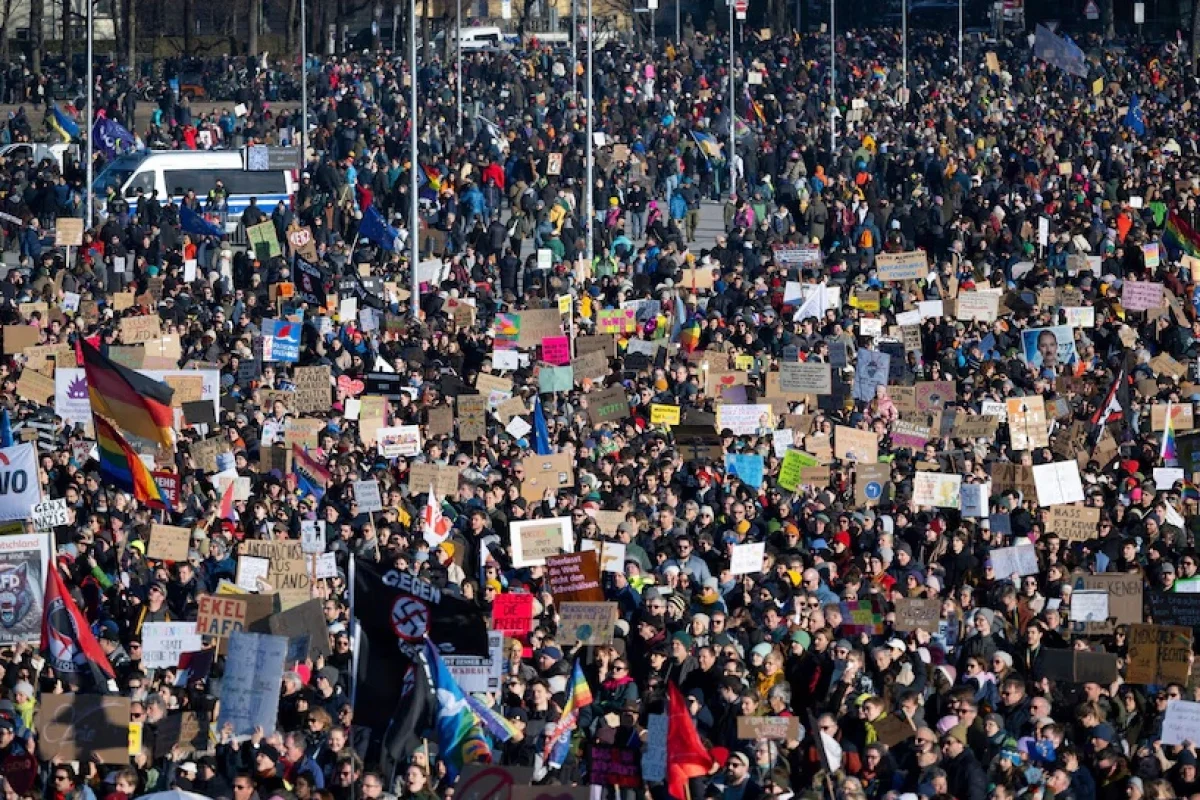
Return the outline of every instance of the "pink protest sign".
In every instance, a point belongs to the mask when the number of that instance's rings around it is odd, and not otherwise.
[[[564,366],[570,363],[570,350],[568,336],[554,336],[542,338],[542,358],[544,362],[557,366]]]

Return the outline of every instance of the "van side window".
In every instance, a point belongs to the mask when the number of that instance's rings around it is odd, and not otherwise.
[[[136,175],[130,182],[125,192],[126,198],[133,198],[137,196],[137,191],[140,187],[146,196],[150,195],[155,187],[155,173],[151,171],[145,171]]]

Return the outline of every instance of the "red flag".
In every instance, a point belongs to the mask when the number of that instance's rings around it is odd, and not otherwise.
[[[108,679],[115,678],[115,674],[104,652],[100,647],[74,600],[67,590],[55,563],[50,563],[48,570],[44,602],[41,648],[49,664],[64,683],[74,688],[85,688],[103,692]]]
[[[231,480],[220,500],[217,517],[221,519],[235,521],[236,515],[233,505],[234,501],[234,491],[235,481]]]
[[[708,775],[715,762],[701,740],[691,717],[687,704],[678,687],[673,682],[668,684],[668,730],[667,751],[668,773],[668,795],[676,800],[686,800],[688,793],[687,783],[689,779]]]

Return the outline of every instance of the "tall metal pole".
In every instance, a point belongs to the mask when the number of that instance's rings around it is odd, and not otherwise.
[[[571,70],[572,92],[572,101],[578,110],[578,86],[577,88],[578,72],[577,40],[579,35],[578,16],[578,0],[572,0],[571,5],[572,20],[571,47]]]
[[[416,0],[410,0],[410,152],[411,158],[410,181],[410,212],[409,229],[411,296],[411,315],[414,320],[419,320],[419,291],[418,272],[420,227],[418,197],[418,180],[419,160],[417,127],[419,118],[417,105],[418,95]]]
[[[463,110],[462,87],[462,45],[461,34],[462,0],[458,0],[456,28],[457,70],[456,80],[457,88],[457,134],[460,140],[463,132]]]
[[[958,7],[958,65],[960,74],[964,74],[963,55],[963,0],[959,0]]]
[[[908,67],[907,50],[908,41],[907,30],[907,0],[901,0],[902,10],[902,68],[903,88],[907,90]]]
[[[830,15],[830,45],[831,49],[830,70],[830,112],[829,110],[831,160],[833,159],[836,148],[836,49],[835,14],[836,0],[830,0],[831,4]]]
[[[586,235],[585,252],[590,270],[594,258],[594,179],[593,88],[594,84],[593,62],[594,56],[593,0],[587,0],[587,24],[586,115],[586,175],[587,185],[584,192],[584,207],[586,214]]]
[[[680,4],[681,0],[676,0],[675,7],[675,39],[677,44],[682,43],[681,34],[681,15]]]
[[[87,0],[87,79],[88,83],[86,109],[87,118],[83,133],[86,139],[86,228],[91,230],[95,217],[93,188],[94,172],[94,149],[92,133],[92,127],[94,123],[94,95],[93,50],[94,36],[93,13],[94,0]],[[64,17],[64,27],[70,24],[70,20]],[[135,124],[131,119],[129,125]]]
[[[306,0],[300,0],[300,18],[302,59],[301,80],[301,127],[299,136],[300,152],[299,158],[301,170],[307,165],[306,157],[307,145],[308,119],[307,86],[307,45]],[[395,17],[393,23],[393,49],[395,40]]]
[[[729,95],[730,103],[729,107],[730,121],[729,125],[730,147],[729,151],[730,195],[734,194],[737,190],[736,165],[736,139],[735,130],[736,126],[735,67],[735,47],[734,34],[735,12],[735,0],[727,0],[730,13],[730,40],[729,45],[730,57],[729,80]]]

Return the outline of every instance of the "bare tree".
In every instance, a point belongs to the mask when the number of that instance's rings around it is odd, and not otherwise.
[[[10,43],[9,39],[10,23],[12,12],[13,0],[3,0],[3,20],[0,24],[0,62],[8,64],[10,57]]]
[[[74,16],[72,5],[72,0],[61,0],[62,32],[62,46],[63,56],[66,67],[67,80],[72,80],[74,76],[73,63],[73,36],[72,23]],[[92,0],[84,0],[89,3]]]
[[[249,7],[248,55],[255,56],[259,54],[259,31],[260,19],[262,11],[262,0],[250,0]]]
[[[285,45],[285,51],[289,54],[299,51],[296,30],[298,25],[299,9],[299,4],[298,0],[288,0],[287,13]],[[306,32],[301,32],[301,35],[306,35]]]
[[[195,14],[195,0],[183,0],[183,47],[185,56],[190,56],[193,51],[193,40],[196,23]]]
[[[1200,75],[1200,58],[1197,57],[1200,52],[1200,0],[1192,0],[1191,39],[1189,53],[1192,63],[1194,75]]]
[[[126,50],[126,59],[132,74],[137,75],[137,36],[138,30],[136,0],[124,0],[123,8],[125,16]]]
[[[31,69],[34,74],[40,73],[42,53],[44,46],[44,21],[45,0],[30,0],[30,15],[29,19],[31,55]]]

